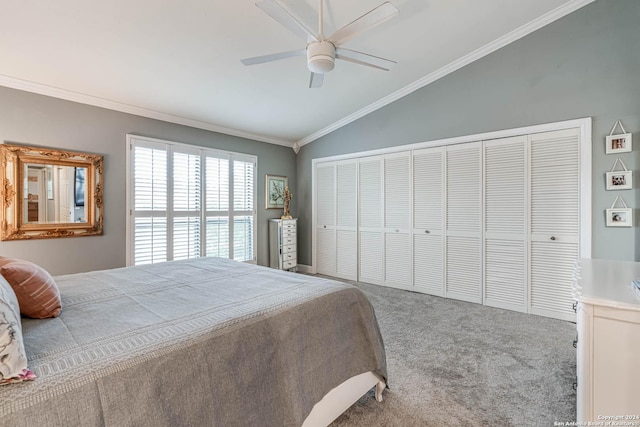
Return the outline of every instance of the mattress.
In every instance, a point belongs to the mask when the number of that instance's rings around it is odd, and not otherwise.
[[[275,270],[219,258],[195,259],[61,276],[55,278],[61,292],[63,308],[60,317],[53,319],[22,319],[26,351],[30,368],[38,375],[36,381],[0,387],[0,424],[16,426],[300,426],[316,403],[330,390],[349,378],[369,370],[386,380],[386,361],[383,343],[372,306],[360,290],[350,285],[327,279]]]

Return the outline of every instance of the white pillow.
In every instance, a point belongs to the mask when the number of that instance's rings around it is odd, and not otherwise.
[[[27,361],[26,354],[24,349],[19,305],[15,294],[12,288],[3,276],[0,275],[0,385],[35,379],[35,375],[27,367]]]

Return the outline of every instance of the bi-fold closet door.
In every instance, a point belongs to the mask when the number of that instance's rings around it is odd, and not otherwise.
[[[413,155],[413,264],[414,276],[413,289],[419,292],[477,303],[482,303],[482,164],[482,142],[414,150]]]
[[[571,288],[573,264],[579,253],[580,207],[580,129],[570,129],[423,149],[316,164],[316,265],[319,273],[473,302],[485,305],[569,320],[575,317],[571,307]]]
[[[357,160],[347,160],[336,162],[318,164],[316,171],[316,269],[318,273],[350,280],[357,280],[358,262],[357,239]]]
[[[412,279],[411,210],[411,159],[410,152],[401,152],[388,155],[367,157],[358,160],[358,173],[359,189],[358,193],[359,247],[359,281],[406,289],[412,289]]]
[[[484,269],[483,274],[484,304],[491,306],[567,320],[575,320],[572,304],[571,290],[573,266],[579,255],[580,225],[580,135],[579,129],[569,129],[484,141]]]

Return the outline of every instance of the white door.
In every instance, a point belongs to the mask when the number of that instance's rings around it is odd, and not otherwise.
[[[572,308],[573,300],[571,293],[572,277],[575,262],[579,255],[580,207],[580,134],[578,128],[530,135],[531,144],[530,181],[531,200],[530,217],[531,236],[530,295],[530,313],[574,321],[575,314]]]
[[[336,269],[335,276],[341,278],[351,280],[357,280],[358,255],[357,248],[357,161],[355,160],[349,160],[347,161],[341,161],[336,164],[336,196],[335,237],[336,245],[335,249],[336,261]]]
[[[58,209],[56,209],[58,216],[58,221],[62,223],[68,223],[73,222],[74,194],[74,171],[72,167],[58,167],[58,178],[59,192],[58,190],[59,199],[57,202]]]
[[[336,245],[335,222],[335,199],[336,195],[335,176],[335,162],[318,164],[316,168],[316,260],[317,265],[316,268],[317,273],[335,276],[336,272]]]
[[[446,248],[445,261],[446,267],[445,286],[445,296],[451,298],[477,303],[482,303],[482,250],[481,239],[482,217],[482,174],[481,141],[464,144],[448,146],[446,150]]]
[[[385,239],[385,285],[402,289],[413,289],[412,272],[413,268],[411,210],[411,152],[402,152],[384,156],[384,213]]]
[[[528,139],[527,135],[488,141],[484,142],[484,197],[485,201],[484,224],[485,241],[484,282],[485,305],[523,312],[528,311],[528,283],[527,279],[528,253],[527,212],[528,208],[527,173],[527,161],[526,154]]]
[[[384,284],[384,253],[383,192],[384,160],[382,156],[360,158],[358,162],[358,180],[359,190],[358,194],[359,216],[359,281],[377,284]]]
[[[433,295],[444,296],[444,267],[443,233],[444,189],[444,149],[439,147],[413,151],[413,260],[414,290]]]

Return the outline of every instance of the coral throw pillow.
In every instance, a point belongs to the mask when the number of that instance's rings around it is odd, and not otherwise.
[[[10,284],[17,297],[21,314],[28,317],[37,318],[44,318],[57,317],[61,311],[61,301],[59,289],[51,275],[41,267],[31,262],[12,258],[0,257],[0,273]]]

